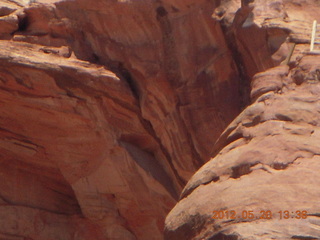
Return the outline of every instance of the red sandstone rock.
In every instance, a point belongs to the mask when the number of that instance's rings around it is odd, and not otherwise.
[[[310,25],[314,19],[318,20],[319,16],[313,13],[318,6],[312,0],[303,4],[290,1],[269,2],[255,1],[255,8],[245,7],[232,15],[224,5],[226,20],[234,18],[233,25],[239,23],[235,29],[236,48],[245,64],[244,73],[251,76],[261,70],[252,78],[251,87],[252,105],[248,106],[226,129],[213,148],[214,157],[196,172],[184,189],[179,202],[166,218],[165,239],[208,239],[212,240],[229,239],[320,239],[318,215],[319,208],[317,203],[319,196],[317,176],[318,172],[319,138],[318,130],[320,119],[318,108],[319,90],[319,56],[306,56],[299,60],[308,50],[308,39],[310,39]],[[279,43],[293,42],[297,44],[290,64],[291,69],[287,66],[272,67],[280,63],[272,60],[272,48],[267,49],[267,44],[260,50],[258,46],[264,38],[279,50],[283,47]],[[258,36],[269,32],[280,33],[280,29],[289,37],[285,42],[276,34],[267,38]],[[303,211],[308,215],[306,219],[297,219],[297,214]],[[279,219],[285,210],[289,211],[289,219]],[[265,215],[266,210],[273,215],[269,220]],[[220,213],[220,218],[213,219],[215,211]],[[230,211],[235,211],[235,217],[230,217]],[[281,27],[275,31],[272,27]],[[232,1],[224,3],[231,5]]]
[[[0,150],[3,170],[8,172],[1,178],[7,183],[0,187],[4,200],[3,217],[17,221],[20,217],[11,210],[16,205],[26,207],[30,224],[19,223],[14,231],[8,232],[6,224],[0,229],[2,233],[33,239],[56,239],[48,233],[54,230],[61,239],[88,239],[85,234],[94,233],[98,235],[92,239],[161,239],[165,216],[174,205],[184,184],[198,167],[209,159],[212,145],[228,122],[239,112],[239,88],[236,68],[218,23],[211,19],[211,10],[215,6],[205,1],[175,2],[163,3],[140,2],[80,1],[46,1],[29,4],[18,4],[12,11],[4,12],[4,21],[11,28],[4,28],[3,32],[7,41],[1,41],[0,66],[1,139]],[[31,208],[62,215],[59,224],[54,225],[55,216],[47,215],[43,217],[48,226],[48,230],[39,229]],[[75,233],[80,230],[78,219],[83,217],[84,232]]]
[[[1,158],[0,177],[0,238],[17,240],[26,239],[40,240],[57,239],[71,240],[90,239],[162,239],[165,216],[175,204],[183,186],[200,166],[227,145],[241,152],[241,160],[236,153],[225,164],[221,155],[221,166],[211,168],[211,161],[200,170],[187,185],[181,196],[195,197],[185,205],[180,202],[167,219],[167,239],[187,239],[195,235],[194,229],[201,229],[208,219],[204,212],[212,201],[211,196],[195,194],[204,183],[223,180],[222,176],[240,179],[242,174],[272,171],[290,164],[298,156],[309,157],[318,151],[315,145],[309,150],[301,149],[301,144],[311,133],[309,128],[297,127],[296,123],[317,123],[318,117],[312,107],[318,89],[306,88],[318,78],[315,65],[310,64],[311,58],[304,58],[299,66],[291,71],[285,66],[269,69],[279,65],[287,56],[293,41],[298,43],[292,59],[298,58],[307,46],[309,30],[301,31],[309,22],[318,17],[316,3],[310,0],[305,3],[313,8],[308,15],[301,4],[289,1],[255,1],[256,8],[246,4],[239,10],[240,1],[221,1],[220,5],[213,1],[200,0],[142,1],[81,0],[71,1],[48,0],[30,1],[14,1],[0,0],[0,97],[0,154]],[[232,122],[214,145],[223,130],[249,101],[249,81],[253,75],[251,96],[256,102]],[[239,181],[231,186],[227,179],[226,184],[236,191],[244,187],[255,189],[250,183],[252,179],[245,183]],[[240,208],[246,206],[248,193],[239,193],[239,202],[231,201]],[[292,133],[303,137],[295,139],[291,151],[285,149]],[[278,133],[280,145],[265,138]],[[185,213],[176,219],[175,211],[181,207]],[[246,152],[245,144],[261,151]],[[269,154],[257,165],[255,158]],[[268,152],[280,146],[278,155]],[[286,129],[278,128],[281,122],[286,121]],[[291,101],[295,101],[300,108],[291,107]],[[195,218],[189,222],[189,209]],[[226,196],[233,198],[234,192],[228,191]],[[239,224],[239,233],[247,228]],[[261,176],[260,181],[266,180],[269,176]],[[208,231],[220,237],[222,233]],[[280,175],[279,182],[288,177]],[[175,229],[180,223],[183,231]],[[246,142],[255,137],[257,142]],[[301,96],[310,90],[310,96]],[[294,91],[297,83],[300,90]],[[290,99],[284,105],[283,99]],[[265,73],[255,74],[270,69]]]
[[[317,202],[319,196],[317,174],[320,150],[318,146],[319,138],[318,130],[320,119],[318,110],[319,88],[318,80],[314,77],[311,81],[306,78],[304,82],[298,86],[292,81],[290,85],[286,79],[283,84],[287,83],[280,91],[275,93],[268,91],[262,95],[230,124],[221,138],[224,146],[218,155],[198,170],[188,183],[183,192],[179,204],[171,211],[166,221],[166,239],[300,239],[307,238],[318,239],[319,235],[317,213],[319,209]],[[304,69],[319,69],[319,57],[304,57],[296,69],[289,73],[289,77]],[[237,214],[236,220],[224,218],[213,220],[213,211],[234,210]],[[271,69],[259,76],[268,80],[272,75],[276,79],[280,79],[281,72],[277,69]],[[307,219],[299,219],[291,218],[295,212],[306,210],[309,215]],[[280,219],[279,211],[290,210],[290,219]],[[270,210],[273,215],[272,219],[260,219],[262,212]],[[254,218],[249,220],[242,216],[242,211],[252,211]],[[278,71],[279,77],[274,75]]]

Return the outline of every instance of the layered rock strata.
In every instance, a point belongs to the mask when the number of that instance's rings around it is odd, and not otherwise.
[[[0,186],[1,206],[0,236],[7,240],[78,239],[163,239],[164,218],[175,204],[182,189],[195,171],[225,146],[233,141],[227,129],[214,147],[215,143],[224,129],[250,101],[249,84],[254,75],[252,95],[253,102],[268,90],[278,94],[287,86],[304,85],[305,79],[304,74],[313,76],[309,69],[296,70],[294,83],[285,82],[289,70],[283,67],[268,71],[267,76],[255,74],[277,66],[286,59],[293,43],[297,44],[292,59],[299,58],[308,46],[311,22],[318,18],[316,1],[309,0],[303,5],[296,1],[218,1],[172,0],[154,1],[98,0],[93,2],[81,0],[70,1],[50,0],[29,1],[25,0],[0,0],[0,138],[1,182]],[[197,186],[192,180],[184,190],[183,196],[190,194]],[[168,225],[168,236],[175,236],[175,230]]]
[[[165,239],[208,239],[212,240],[229,239],[319,239],[319,208],[317,203],[319,196],[317,176],[319,157],[319,92],[319,56],[308,53],[308,47],[310,42],[311,24],[314,20],[320,21],[316,12],[320,6],[314,1],[307,1],[303,3],[295,1],[254,1],[242,1],[242,8],[235,13],[232,1],[227,1],[216,9],[215,15],[225,26],[226,34],[234,37],[235,42],[230,44],[231,48],[237,49],[238,57],[244,65],[239,72],[251,79],[251,104],[227,127],[213,147],[213,158],[196,172],[184,189],[179,202],[166,218]],[[268,46],[274,50],[272,56],[265,50]],[[262,39],[267,39],[268,44],[262,45]],[[291,55],[291,60],[283,57]]]
[[[0,212],[2,219],[12,219],[6,224],[1,224],[0,232],[7,239],[161,239],[165,216],[174,205],[184,185],[196,169],[209,159],[212,145],[228,122],[232,120],[240,110],[239,84],[236,66],[225,42],[219,23],[211,19],[211,11],[215,6],[214,2],[200,1],[176,2],[126,1],[10,1],[2,0],[0,6],[0,62],[0,87],[1,105],[0,112],[2,177],[0,191],[3,202]],[[207,135],[208,128],[214,130]]]
[[[179,202],[167,217],[165,239],[208,239],[212,240],[229,239],[235,240],[246,239],[318,239],[320,235],[319,209],[318,200],[320,196],[318,176],[320,149],[318,145],[320,134],[319,128],[320,120],[319,110],[320,82],[319,64],[320,56],[309,55],[302,58],[296,67],[290,70],[288,66],[279,66],[255,75],[252,84],[252,94],[257,99],[249,106],[228,126],[215,145],[218,154],[196,172],[184,189]]]

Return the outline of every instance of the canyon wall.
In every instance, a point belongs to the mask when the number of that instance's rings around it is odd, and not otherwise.
[[[320,82],[320,56],[309,52],[308,38],[310,38],[311,27],[302,27],[306,22],[312,23],[314,19],[320,20],[314,13],[319,10],[320,5],[315,2],[306,2],[302,3],[281,1],[269,5],[260,3],[238,11],[238,13],[249,11],[252,16],[241,25],[246,29],[237,28],[236,39],[240,52],[246,51],[247,55],[242,55],[247,73],[251,77],[251,104],[234,119],[220,136],[213,148],[215,156],[195,173],[182,192],[179,202],[169,214],[166,220],[165,239],[171,240],[186,239],[230,240],[251,239],[319,239],[320,235],[319,209],[318,200],[320,196],[318,176],[319,168],[319,133],[320,117],[319,112]],[[250,32],[248,28],[255,29],[256,33],[266,31],[266,35],[276,33],[268,38],[270,46],[283,41],[283,34],[287,34],[286,41],[277,49],[278,53],[292,49],[293,55],[290,61],[283,61],[278,65],[256,73],[269,63],[262,60],[258,47],[254,52],[248,46],[260,46],[262,53],[267,45],[260,45],[259,38],[252,38],[253,34],[249,35],[245,34]],[[276,10],[283,15],[276,17],[267,8],[277,4]],[[272,59],[278,59],[276,51]]]
[[[204,239],[217,240],[226,239],[230,240],[249,239],[319,239],[319,208],[318,201],[320,194],[318,188],[319,182],[317,177],[319,170],[319,126],[320,120],[319,109],[320,79],[319,64],[320,56],[307,56],[302,58],[297,66],[290,70],[288,66],[279,66],[258,74],[253,79],[253,92],[260,91],[253,104],[246,108],[227,128],[221,136],[217,143],[217,147],[223,146],[222,150],[212,159],[197,171],[188,183],[183,191],[179,202],[167,217],[165,239]]]
[[[300,76],[316,70],[310,64],[318,59],[308,59],[300,67],[293,61],[288,66],[276,67],[285,61],[295,43],[292,59],[300,59],[309,45],[310,29],[313,20],[318,18],[319,4],[315,1],[263,1],[165,0],[159,1],[99,0],[92,2],[81,0],[62,0],[16,1],[0,0],[0,196],[0,238],[8,240],[81,239],[162,239],[165,217],[177,202],[183,187],[182,199],[167,218],[166,239],[188,239],[203,231],[189,222],[189,204],[205,209],[209,215],[213,208],[206,205],[210,198],[203,199],[206,195],[197,195],[198,188],[212,181],[220,188],[220,171],[212,157],[229,144],[240,149],[236,144],[247,139],[241,136],[243,129],[258,126],[260,130],[252,128],[252,132],[264,140],[265,129],[270,127],[262,115],[266,108],[261,101],[262,95],[273,91],[276,104],[284,108],[283,98],[290,104],[291,94],[312,94],[309,80]],[[269,164],[255,160],[244,162],[236,156],[226,161],[227,169],[238,169],[238,165],[250,172],[252,167]],[[244,187],[232,182],[233,175],[225,175],[226,183],[238,189]],[[209,217],[197,209],[205,226],[212,224]],[[184,220],[176,220],[180,210],[187,213]],[[235,179],[241,178],[243,170],[236,170]],[[195,203],[192,199],[185,205],[189,195],[200,200]],[[289,89],[287,98],[281,96],[283,89]],[[303,90],[299,93],[294,90],[297,83]],[[192,177],[195,172],[210,159],[210,162]],[[238,206],[248,206],[239,198]],[[286,114],[282,114],[278,119],[285,122]],[[257,139],[257,149],[264,142]],[[240,112],[253,101],[253,105]],[[185,224],[191,228],[185,231]],[[213,230],[212,236],[219,233]],[[250,83],[252,88],[250,101]],[[272,166],[274,161],[268,158]]]
[[[90,239],[120,239],[162,239],[165,217],[176,202],[184,184],[198,168],[210,158],[213,143],[226,126],[240,111],[240,93],[237,69],[219,24],[210,17],[216,3],[208,1],[178,1],[174,2],[130,1],[74,1],[1,1],[1,50],[0,54],[1,136],[1,193],[3,204],[0,219],[8,219],[6,224],[0,224],[0,232],[8,239]]]

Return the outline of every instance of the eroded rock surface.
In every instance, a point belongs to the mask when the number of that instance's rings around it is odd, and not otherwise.
[[[251,77],[251,104],[227,127],[213,147],[214,157],[195,173],[182,192],[180,201],[169,214],[166,221],[165,239],[206,239],[215,240],[228,239],[232,240],[249,239],[319,239],[319,207],[317,203],[320,195],[318,188],[319,182],[317,177],[319,168],[319,127],[320,123],[319,106],[320,73],[319,56],[308,55],[308,41],[311,27],[303,24],[311,23],[314,19],[320,21],[315,11],[319,6],[315,1],[305,1],[304,4],[296,1],[243,1],[243,7],[234,14],[233,1],[226,1],[215,13],[216,19],[224,14],[225,25],[240,23],[233,31],[236,43],[232,46],[239,51],[239,59],[243,59],[244,67],[243,75]],[[258,47],[261,42],[260,37],[266,39],[275,54],[271,55],[266,51],[267,45],[260,45],[261,51],[257,54]],[[291,62],[286,59],[283,51],[293,51]],[[288,211],[287,216],[283,215],[284,211]]]
[[[212,145],[224,128],[240,111],[240,95],[236,64],[226,43],[219,23],[210,18],[215,3],[204,1],[181,1],[158,3],[150,1],[11,1],[1,0],[0,5],[0,81],[0,130],[1,178],[0,193],[3,205],[0,211],[1,219],[11,219],[5,224],[0,224],[0,232],[6,239],[162,239],[165,216],[175,204],[184,185],[197,168],[209,159]]]
[[[320,147],[318,146],[320,135],[319,127],[320,123],[319,106],[320,86],[318,72],[320,68],[320,56],[304,56],[296,67],[289,71],[289,66],[282,66],[270,69],[265,72],[257,74],[253,79],[253,86],[252,91],[256,99],[253,104],[247,107],[226,129],[216,144],[216,148],[224,147],[215,157],[197,171],[183,190],[180,201],[170,213],[166,220],[166,239],[270,239],[319,239],[319,210],[318,200],[320,196],[318,177]],[[283,211],[289,211],[289,215],[285,217]],[[221,212],[219,216],[215,216],[217,212]],[[270,88],[264,88],[266,83]],[[299,76],[299,81],[294,80]]]
[[[307,117],[314,125],[318,115],[300,111],[292,114],[289,106],[294,94],[304,93],[318,76],[316,66],[305,64],[290,70],[288,66],[276,67],[285,61],[294,43],[297,43],[292,59],[300,58],[308,45],[312,20],[318,18],[316,1],[306,1],[303,5],[294,1],[237,1],[175,0],[151,1],[99,0],[93,1],[75,0],[0,0],[0,185],[0,238],[14,240],[75,239],[163,239],[164,218],[178,199],[183,187],[197,169],[228,144],[240,149],[249,140],[245,136],[257,135],[256,148],[262,145],[264,129],[285,121],[289,128],[307,135],[309,130],[295,129],[295,116],[303,123]],[[196,173],[183,192],[183,196],[192,196],[204,182],[221,181],[220,175],[238,178],[252,168],[263,169],[274,161],[257,163],[247,156],[244,149],[244,167],[235,157],[222,168]],[[249,86],[253,77],[251,96],[256,103],[245,110],[236,120],[232,121],[250,101]],[[308,151],[299,149],[299,142],[295,142],[295,149],[311,158],[316,149]],[[286,166],[296,159],[292,155],[286,162],[279,162],[278,166]],[[282,104],[282,92],[286,89],[288,105]],[[264,115],[266,100],[272,103],[268,114]],[[175,230],[168,225],[169,237],[175,239]],[[284,144],[288,140],[282,129],[279,136]],[[272,91],[272,97],[260,100]],[[248,131],[256,125],[261,130]],[[285,112],[278,115],[277,106]],[[231,121],[230,127],[217,139]],[[281,156],[288,154],[284,148]]]

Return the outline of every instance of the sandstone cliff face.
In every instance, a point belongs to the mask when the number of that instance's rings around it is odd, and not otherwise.
[[[164,218],[177,201],[182,189],[195,171],[229,143],[238,150],[248,139],[240,135],[257,135],[256,145],[251,148],[263,147],[266,131],[271,131],[268,124],[276,124],[288,118],[292,120],[287,129],[278,128],[284,144],[286,131],[300,131],[305,138],[311,129],[296,127],[292,116],[279,117],[271,105],[269,116],[261,115],[265,109],[260,96],[270,91],[277,92],[268,100],[282,109],[291,112],[282,102],[301,93],[293,89],[298,82],[302,94],[317,94],[303,75],[315,68],[308,60],[290,73],[296,79],[290,83],[289,69],[285,67],[270,70],[266,74],[255,75],[257,73],[278,66],[287,57],[293,42],[298,43],[292,59],[300,55],[307,46],[312,20],[318,18],[316,1],[306,1],[304,5],[294,1],[256,1],[254,9],[251,3],[242,2],[242,9],[239,1],[114,1],[115,0],[71,1],[48,0],[26,1],[14,1],[0,0],[0,239],[163,239]],[[243,145],[244,160],[236,154],[225,163],[222,153],[219,160],[227,165],[218,167],[211,161],[194,176],[183,192],[183,197],[190,195],[179,203],[167,219],[167,239],[186,239],[197,236],[199,229],[189,222],[188,215],[193,208],[188,206],[200,206],[196,216],[210,226],[200,209],[206,209],[208,200],[201,200],[196,193],[205,182],[218,181],[221,174],[227,179],[226,169],[235,169],[237,180],[243,172],[236,167],[243,165],[250,172],[251,167],[263,169],[277,161],[265,156],[267,162],[249,159]],[[214,144],[224,129],[249,102],[249,80],[254,76],[251,95],[255,103],[236,118],[214,146]],[[297,154],[301,151],[298,139],[292,152],[282,151],[284,155],[279,156],[287,165],[295,157],[282,159],[285,154]],[[301,156],[313,157],[317,150],[305,151]],[[285,86],[289,86],[286,97],[278,96]],[[242,188],[230,180],[226,180],[235,190]],[[188,212],[182,221],[179,217],[180,205],[183,212]],[[300,112],[294,114],[300,122],[308,121],[301,116]],[[183,202],[191,196],[200,200]],[[241,208],[246,202],[232,202]],[[317,122],[317,115],[312,115],[312,122]],[[180,226],[191,226],[186,231]]]
[[[268,91],[258,97],[256,101],[242,112],[229,126],[222,135],[217,144],[225,146],[218,155],[198,170],[188,183],[182,193],[180,202],[171,212],[166,221],[166,239],[318,239],[320,235],[318,217],[319,207],[318,203],[319,193],[318,188],[319,136],[319,77],[316,72],[319,67],[319,57],[309,56],[303,58],[297,67],[289,71],[287,66],[273,68],[255,77],[253,83],[271,78],[283,87],[276,92]],[[223,216],[219,219],[213,219],[215,211],[234,212],[234,217]],[[299,217],[297,211],[306,211],[308,215],[307,220]],[[298,83],[291,80],[297,78],[301,73],[303,77],[303,83]],[[290,211],[289,219],[283,218],[280,212]],[[264,216],[267,211],[271,212],[271,217]],[[250,212],[254,214],[252,218],[247,216]]]
[[[0,231],[6,239],[140,239],[161,239],[165,216],[174,205],[184,185],[197,168],[209,159],[213,144],[224,128],[240,111],[240,97],[237,69],[220,27],[210,16],[216,3],[205,1],[170,1],[166,2],[136,1],[98,1],[92,2],[80,1],[0,1],[1,23],[0,31],[2,39],[0,56],[1,134],[1,194],[2,204],[1,217],[6,223],[0,224]]]
[[[318,4],[306,1],[304,6],[295,2],[278,1],[276,10],[284,16],[280,19],[268,11],[275,3],[256,3],[251,20],[244,23],[246,29],[237,29],[236,40],[242,57],[248,59],[243,63],[248,65],[246,73],[250,76],[258,70],[266,71],[255,74],[251,81],[251,94],[252,102],[224,131],[212,149],[216,156],[197,171],[183,190],[180,201],[170,213],[166,220],[165,239],[208,239],[212,240],[229,239],[319,239],[319,210],[318,201],[320,193],[318,189],[319,135],[319,64],[320,56],[305,55],[308,49],[306,44],[311,27],[303,29],[302,25],[319,17],[312,13],[319,8]],[[250,32],[247,28],[256,29],[257,33],[270,32],[288,34],[288,39],[278,48],[278,52],[291,42],[297,43],[291,64],[272,67],[271,60],[275,56],[263,57],[267,62],[261,62],[264,50],[260,53],[250,48],[258,45],[259,38],[254,39],[244,32]],[[279,43],[278,35],[267,38],[269,44]],[[249,8],[244,8],[235,15],[245,12]],[[266,27],[260,29],[259,24]],[[275,26],[281,29],[271,29]],[[283,215],[288,210],[287,216]],[[261,18],[265,19],[261,24]],[[308,16],[303,11],[308,12]]]

